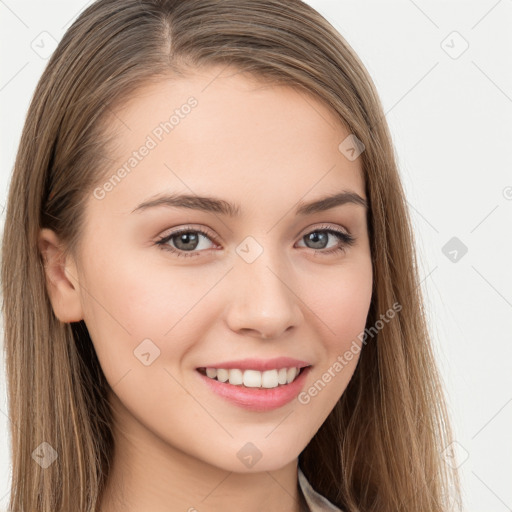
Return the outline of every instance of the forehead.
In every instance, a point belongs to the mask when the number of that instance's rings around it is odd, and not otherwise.
[[[314,96],[296,88],[273,84],[236,71],[212,67],[178,78],[171,78],[143,86],[111,114],[107,128],[115,136],[107,177],[122,174],[121,179],[115,178],[107,199],[121,201],[127,209],[139,199],[162,192],[179,190],[191,193],[222,193],[229,186],[231,195],[272,195],[278,190],[297,200],[309,192],[325,193],[330,190],[348,188],[364,196],[364,182],[360,158],[350,161],[338,147],[351,134],[331,109]]]

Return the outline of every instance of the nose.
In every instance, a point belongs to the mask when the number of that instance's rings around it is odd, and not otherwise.
[[[278,264],[278,256],[272,257],[269,251],[265,251],[254,262],[248,263],[241,258],[236,261],[235,267],[231,273],[232,285],[232,294],[226,320],[230,329],[239,334],[269,339],[277,339],[287,331],[299,326],[303,319],[300,296],[294,291],[297,287],[293,275],[284,264]]]

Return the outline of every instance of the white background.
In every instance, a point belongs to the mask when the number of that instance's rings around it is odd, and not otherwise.
[[[512,510],[512,275],[510,268],[512,260],[512,130],[512,0],[459,1],[431,1],[421,0],[371,1],[309,0],[340,32],[359,55],[376,84],[390,126],[415,227],[430,326],[447,393],[457,441],[456,451],[462,473],[465,510],[472,512],[503,512]],[[51,48],[51,39],[60,40],[68,26],[88,3],[81,0],[51,1],[0,0],[1,65],[0,86],[1,123],[0,204],[2,213],[15,154],[29,101],[47,60],[33,49],[44,38],[45,48]],[[0,510],[7,507],[10,471],[8,423],[3,359],[0,377]],[[454,263],[443,252],[444,245],[456,236],[469,250]]]

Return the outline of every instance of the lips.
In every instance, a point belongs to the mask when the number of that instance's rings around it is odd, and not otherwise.
[[[304,385],[305,379],[311,367],[308,362],[286,357],[281,357],[267,360],[255,359],[247,359],[235,361],[226,361],[207,365],[196,369],[207,386],[216,394],[240,407],[256,411],[265,411],[281,407],[295,398]]]

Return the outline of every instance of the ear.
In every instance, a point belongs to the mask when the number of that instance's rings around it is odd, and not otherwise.
[[[76,265],[73,259],[69,255],[66,260],[63,254],[63,245],[54,231],[45,228],[40,231],[38,242],[38,247],[43,259],[46,278],[46,283],[49,296],[56,317],[63,323],[77,322],[83,319],[83,312],[80,297],[80,289],[79,285]]]

